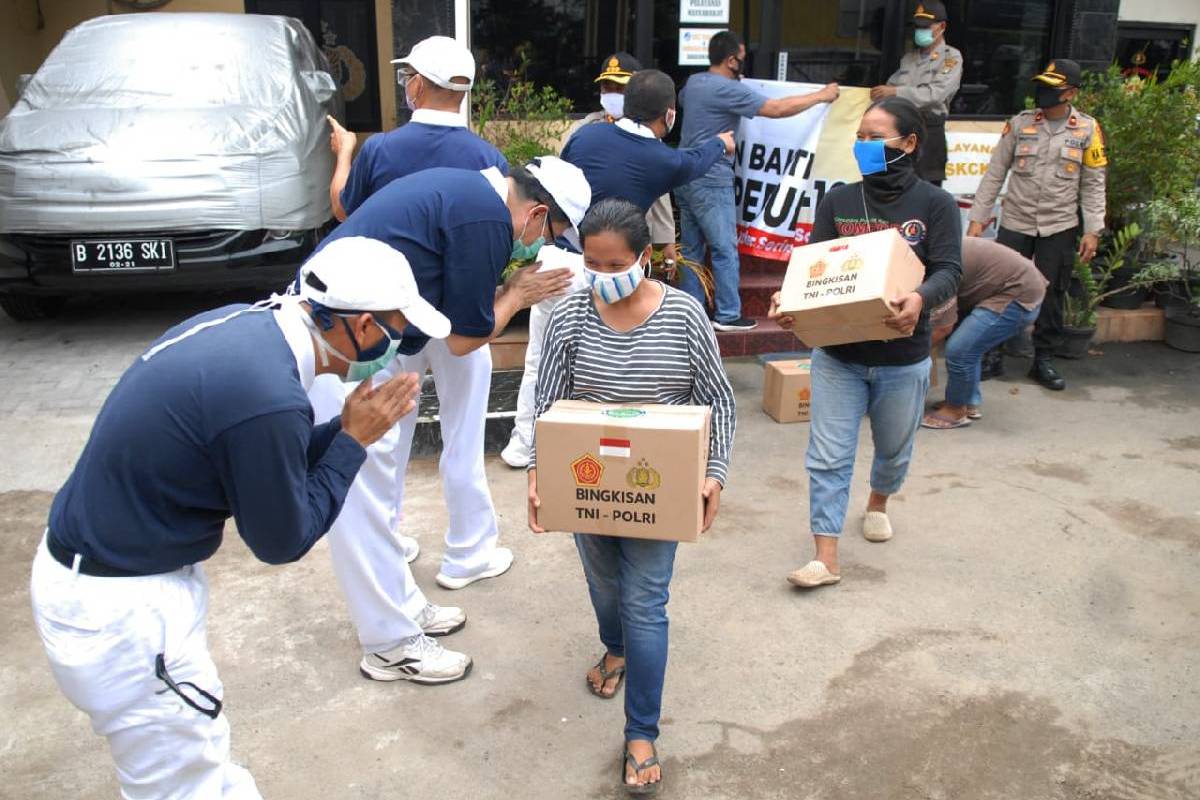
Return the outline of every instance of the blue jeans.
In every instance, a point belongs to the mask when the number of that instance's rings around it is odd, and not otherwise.
[[[736,207],[732,175],[728,181],[716,181],[705,176],[675,190],[681,219],[682,256],[703,265],[706,241],[711,251],[711,263],[715,286],[715,319],[719,322],[731,322],[741,318],[740,283],[740,263],[737,248]],[[698,279],[689,270],[682,270],[680,288],[695,298],[704,306],[706,302],[703,289]]]
[[[666,612],[677,542],[579,534],[574,537],[582,562],[599,627],[600,638],[610,654],[626,658],[625,705],[625,739],[656,741],[668,651],[668,618]]]
[[[813,535],[840,536],[844,524],[861,422],[864,415],[869,416],[875,452],[871,474],[871,490],[886,495],[895,494],[904,483],[929,384],[931,361],[927,358],[913,365],[872,367],[844,362],[817,347],[812,354],[811,377],[812,393],[810,435],[806,461],[810,482],[810,525]]]
[[[958,406],[972,405],[979,406],[982,400],[980,379],[982,356],[990,350],[999,346],[1038,318],[1040,306],[1028,311],[1015,301],[1011,301],[1002,314],[980,307],[975,308],[960,324],[947,341],[945,352],[946,369],[948,374],[945,396],[947,404]]]

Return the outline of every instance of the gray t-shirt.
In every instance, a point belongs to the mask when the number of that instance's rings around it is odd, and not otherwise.
[[[697,147],[720,133],[731,130],[736,133],[741,117],[755,117],[769,98],[735,80],[706,71],[691,76],[678,97],[683,110],[681,144],[683,148]],[[707,178],[728,179],[732,177],[732,157],[727,156],[718,160],[707,174]]]

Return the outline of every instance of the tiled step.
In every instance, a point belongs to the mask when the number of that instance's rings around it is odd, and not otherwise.
[[[738,332],[717,332],[717,340],[723,357],[731,357],[752,356],[767,353],[795,351],[802,346],[792,333],[781,328],[775,322],[762,318],[755,318],[759,325],[754,330]]]
[[[742,275],[739,292],[742,305],[742,316],[753,319],[765,318],[769,310],[772,295],[779,290],[782,284],[782,275],[758,274]]]

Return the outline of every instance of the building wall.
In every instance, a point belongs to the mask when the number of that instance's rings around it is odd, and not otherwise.
[[[1200,32],[1200,0],[1121,0],[1118,17],[1123,21],[1172,23],[1194,25]]]

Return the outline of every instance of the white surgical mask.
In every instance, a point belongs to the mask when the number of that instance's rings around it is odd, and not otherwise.
[[[603,109],[607,114],[615,119],[623,118],[624,94],[616,92],[607,92],[600,95],[600,103]]]
[[[609,304],[617,302],[632,295],[646,275],[640,257],[631,266],[621,272],[613,273],[604,273],[596,271],[584,266],[583,270],[585,279],[595,295],[602,301]]]

